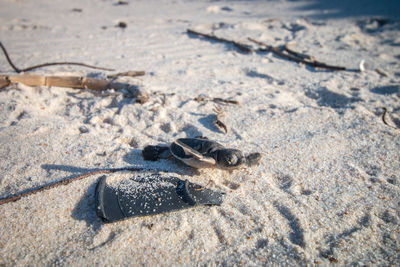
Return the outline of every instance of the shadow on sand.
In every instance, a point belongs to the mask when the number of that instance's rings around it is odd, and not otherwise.
[[[400,19],[400,6],[398,0],[383,0],[379,1],[373,0],[356,0],[352,1],[342,0],[331,1],[319,0],[305,0],[297,9],[305,11],[315,11],[308,17],[315,19],[334,19],[354,17],[385,17],[393,19]]]

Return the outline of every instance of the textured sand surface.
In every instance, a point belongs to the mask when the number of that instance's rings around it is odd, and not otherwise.
[[[338,1],[334,4],[322,1],[128,1],[127,5],[117,5],[118,1],[2,0],[0,4],[0,36],[15,64],[21,68],[45,62],[73,61],[113,68],[117,71],[146,70],[145,76],[120,80],[151,91],[150,101],[140,105],[124,91],[109,90],[103,94],[60,87],[32,87],[21,84],[12,85],[0,90],[0,198],[99,169],[130,166],[150,168],[161,175],[167,172],[226,194],[220,207],[200,207],[172,213],[131,219],[111,224],[103,224],[95,214],[94,191],[99,175],[46,191],[0,206],[0,265],[62,265],[66,266],[111,265],[260,266],[285,265],[400,266],[400,32],[400,5],[394,1]],[[202,135],[245,153],[260,152],[263,158],[258,166],[230,172],[216,169],[194,170],[170,159],[153,162],[143,161],[140,149],[149,144],[169,143],[179,137],[193,137]],[[242,42],[258,48],[246,38],[250,37],[275,46],[287,44],[294,50],[312,55],[319,61],[358,70],[363,59],[365,70],[336,72],[314,68],[279,58],[270,53],[243,54],[233,46],[186,34],[188,28]],[[109,72],[71,66],[58,66],[34,70],[32,74],[51,75],[73,75],[105,78]],[[196,96],[215,97],[239,101],[241,105],[221,104],[228,133],[223,135],[213,124],[215,103],[194,101]],[[4,57],[0,56],[0,75],[15,74]],[[119,172],[108,176],[117,180],[134,178],[137,173]],[[127,24],[126,28],[116,27],[121,21]]]

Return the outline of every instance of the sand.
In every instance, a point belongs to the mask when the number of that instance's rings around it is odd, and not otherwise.
[[[147,103],[139,104],[124,91],[109,90],[103,94],[63,87],[33,87],[15,83],[0,91],[0,198],[95,170],[131,166],[148,168],[163,175],[172,175],[226,193],[222,206],[200,207],[172,213],[131,219],[111,224],[104,224],[95,214],[94,190],[100,174],[0,206],[0,265],[11,266],[39,265],[86,266],[90,265],[201,266],[295,266],[299,265],[380,266],[400,266],[400,128],[400,5],[395,1],[189,1],[128,1],[127,6],[114,1],[86,1],[2,0],[0,4],[0,36],[14,63],[21,68],[45,62],[74,61],[117,69],[109,72],[73,66],[58,66],[34,70],[31,74],[87,76],[104,79],[107,74],[132,70],[146,70],[145,76],[121,80],[149,91],[152,95]],[[192,137],[202,135],[245,153],[260,152],[263,158],[258,166],[229,172],[216,169],[194,170],[172,159],[150,162],[142,160],[141,150],[145,145],[167,144],[179,137]],[[287,44],[294,50],[312,55],[319,61],[358,70],[362,61],[363,71],[333,71],[316,69],[263,52],[244,54],[231,45],[208,40],[185,33],[189,28],[245,43],[257,49],[248,36],[275,46]],[[224,112],[228,134],[221,133],[212,123],[216,103],[194,101],[197,96],[224,98],[239,101],[241,105],[218,105]],[[1,75],[15,74],[4,57],[0,56]],[[111,179],[123,180],[138,174],[120,172],[109,175]]]

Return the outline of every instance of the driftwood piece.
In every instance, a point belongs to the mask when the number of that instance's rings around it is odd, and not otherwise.
[[[196,31],[195,30],[187,29],[187,33],[199,36],[212,40],[220,42],[227,43],[234,45],[236,48],[245,53],[252,53],[254,52],[252,48],[249,46],[236,41],[230,40],[224,38],[218,37],[212,34],[207,34]]]
[[[16,83],[20,83],[24,84],[28,86],[46,86],[69,87],[79,89],[103,90],[111,88],[110,83],[106,80],[102,80],[93,78],[89,78],[76,76],[52,76],[30,75],[15,75],[11,76],[0,76],[1,81],[7,81],[11,84]]]
[[[149,98],[149,93],[142,88],[128,84],[124,83],[112,82],[111,81],[93,78],[76,76],[52,76],[30,75],[24,74],[22,75],[0,75],[0,88],[7,86],[14,83],[20,83],[24,84],[28,86],[47,86],[68,87],[78,89],[89,89],[93,90],[100,91],[108,89],[114,89],[118,90],[126,88],[139,103],[145,103]]]
[[[106,80],[102,80],[93,78],[82,77],[76,76],[51,76],[31,75],[11,75],[10,76],[0,75],[1,84],[7,85],[15,83],[20,83],[24,84],[28,86],[46,86],[69,87],[79,89],[105,90],[112,88],[110,82]],[[120,88],[114,88],[117,89],[122,89]]]

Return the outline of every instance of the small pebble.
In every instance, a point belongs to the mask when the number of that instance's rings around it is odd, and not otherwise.
[[[89,130],[86,126],[83,126],[79,127],[80,134],[81,133],[88,133],[89,131]]]
[[[120,22],[115,26],[123,29],[127,27],[127,23],[123,22]]]
[[[128,5],[129,3],[125,1],[119,1],[114,5]]]

